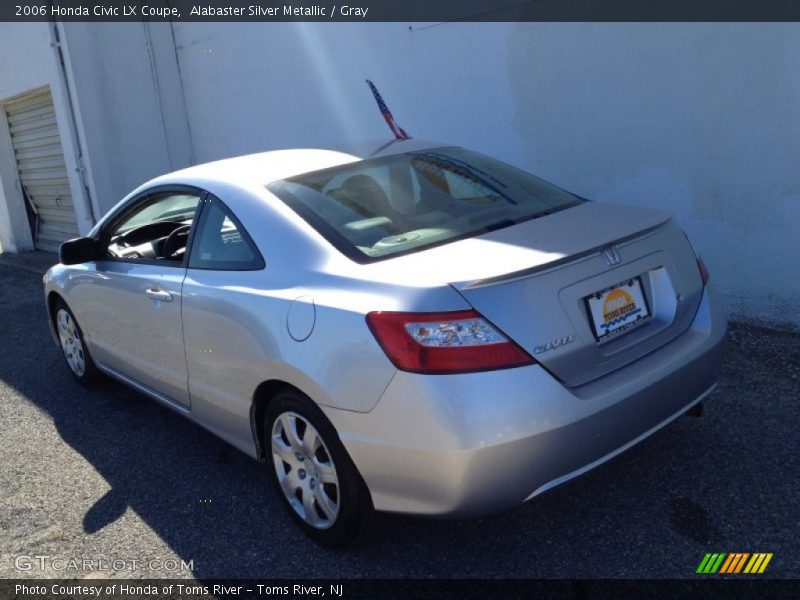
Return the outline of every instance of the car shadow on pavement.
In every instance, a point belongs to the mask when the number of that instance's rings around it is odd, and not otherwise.
[[[23,300],[0,290],[0,300],[9,312],[0,325],[0,380],[51,418],[58,434],[46,443],[68,445],[106,481],[109,489],[81,490],[82,482],[71,480],[68,472],[51,486],[72,486],[92,499],[81,520],[82,535],[89,538],[115,523],[130,510],[182,559],[193,563],[195,577],[261,578],[526,577],[597,577],[690,576],[705,549],[730,544],[744,550],[751,531],[745,523],[740,530],[719,522],[720,508],[742,498],[754,483],[745,472],[736,478],[724,459],[722,446],[732,425],[715,416],[696,419],[684,418],[613,461],[510,512],[489,518],[450,522],[388,515],[381,529],[359,546],[344,550],[324,550],[305,538],[287,515],[265,467],[166,408],[118,383],[108,382],[98,389],[86,390],[74,382],[48,332],[39,288],[25,276]],[[709,402],[722,404],[730,389],[725,386]],[[8,291],[7,274],[0,271],[0,283]],[[11,422],[11,428],[31,425]]]

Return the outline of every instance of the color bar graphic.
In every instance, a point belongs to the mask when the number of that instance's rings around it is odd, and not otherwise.
[[[741,573],[750,574],[759,574],[763,573],[773,557],[773,553],[706,553],[696,571],[699,574],[737,574]]]

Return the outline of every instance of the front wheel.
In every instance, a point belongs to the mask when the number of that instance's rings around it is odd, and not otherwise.
[[[85,386],[90,386],[96,383],[101,376],[97,369],[86,346],[82,332],[73,314],[64,302],[59,299],[53,309],[53,318],[63,355],[70,370],[77,381]]]
[[[374,517],[371,499],[366,486],[343,446],[334,428],[322,412],[309,398],[294,390],[286,389],[273,398],[265,416],[264,430],[267,443],[265,450],[281,497],[292,517],[309,537],[326,546],[343,546],[353,542],[364,535]]]

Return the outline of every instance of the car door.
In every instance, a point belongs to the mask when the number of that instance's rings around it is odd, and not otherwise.
[[[281,326],[285,326],[285,316],[274,308],[275,302],[264,291],[264,260],[258,249],[238,219],[222,201],[210,194],[205,197],[192,241],[186,279],[183,288],[183,307],[182,314],[192,407],[195,418],[226,440],[247,451],[251,450],[250,410],[253,391],[258,384],[268,377],[268,367],[265,357],[277,355],[276,343],[270,330],[263,325],[273,313]]]
[[[81,321],[94,357],[99,364],[184,407],[189,407],[188,378],[181,319],[182,287],[186,272],[186,247],[203,192],[192,188],[173,188],[144,194],[122,210],[100,234],[101,243],[108,248],[108,257],[96,261],[72,294],[76,304],[82,307]],[[173,241],[168,238],[170,229],[180,231]],[[171,249],[164,250],[168,242]]]

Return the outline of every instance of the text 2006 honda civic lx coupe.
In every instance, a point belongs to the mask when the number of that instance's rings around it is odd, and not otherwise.
[[[63,244],[60,262],[44,278],[52,328],[73,374],[82,384],[109,374],[178,411],[249,454],[266,461],[291,515],[308,535],[323,544],[342,545],[363,532],[374,510],[441,516],[482,515],[513,507],[602,463],[641,440],[700,402],[715,386],[726,323],[704,265],[670,214],[655,210],[587,201],[504,163],[461,148],[412,140],[342,151],[298,149],[269,152],[200,165],[154,179],[128,195],[84,237]]]

